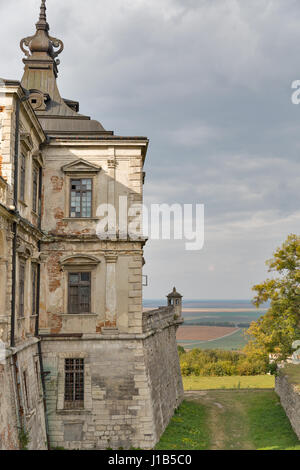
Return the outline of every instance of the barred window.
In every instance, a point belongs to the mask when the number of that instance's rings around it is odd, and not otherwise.
[[[19,265],[19,317],[24,317],[24,302],[25,284],[25,265],[23,261],[21,261]]]
[[[68,310],[69,314],[76,314],[91,313],[91,272],[82,272],[80,273],[69,273],[69,284],[68,288],[69,292],[69,302]]]
[[[21,157],[20,174],[20,198],[23,202],[25,199],[25,190],[26,172],[26,160],[24,155],[22,153]]]
[[[92,216],[92,179],[72,179],[71,182],[70,207],[70,218],[88,218]]]
[[[33,175],[32,192],[33,190],[32,195],[33,199],[32,200],[32,210],[35,212],[37,212],[37,208],[38,192],[38,170],[34,165],[33,171]]]
[[[32,315],[36,315],[37,313],[37,266],[36,264],[32,264]]]
[[[84,359],[65,359],[65,409],[82,409],[84,406]]]

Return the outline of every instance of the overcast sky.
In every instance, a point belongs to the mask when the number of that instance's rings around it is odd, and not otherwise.
[[[150,241],[145,251],[146,260],[145,273],[149,275],[149,285],[144,292],[145,298],[162,298],[175,285],[186,299],[251,299],[251,286],[265,279],[267,273],[265,262],[290,233],[300,233],[300,194],[300,106],[293,105],[291,83],[300,77],[300,0],[110,0],[47,0],[50,33],[64,41],[65,51],[60,55],[59,87],[63,97],[80,101],[80,111],[97,119],[108,129],[120,135],[147,135],[151,141],[146,166],[145,203],[205,203],[205,245],[203,251],[187,252],[182,241]],[[0,77],[21,79],[23,66],[19,40],[33,33],[40,0],[0,0],[1,36]]]

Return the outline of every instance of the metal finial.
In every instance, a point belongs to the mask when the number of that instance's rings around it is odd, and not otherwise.
[[[64,46],[62,41],[53,37],[49,35],[49,24],[47,23],[46,12],[46,0],[41,0],[39,20],[36,24],[36,31],[35,35],[22,39],[20,45],[21,49],[24,53],[27,58],[29,58],[36,53],[44,53],[48,57],[50,56],[55,62],[57,66],[60,62],[54,59],[64,50]],[[39,56],[39,61],[41,58]]]
[[[39,21],[46,21],[46,0],[42,0],[41,2],[40,11]]]

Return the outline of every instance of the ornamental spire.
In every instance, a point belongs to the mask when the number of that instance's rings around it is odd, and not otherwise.
[[[39,20],[41,21],[45,21],[47,20],[46,15],[46,0],[42,0],[41,2],[40,11],[40,15]]]
[[[27,59],[33,60],[37,59],[38,60],[49,59],[49,58],[53,59],[56,64],[57,66],[59,64],[59,60],[54,60],[63,50],[64,46],[62,41],[53,37],[49,36],[49,24],[47,23],[46,10],[46,0],[41,0],[39,19],[36,25],[36,31],[35,35],[22,39],[20,45],[21,49],[25,54]],[[26,46],[29,49],[25,49]]]

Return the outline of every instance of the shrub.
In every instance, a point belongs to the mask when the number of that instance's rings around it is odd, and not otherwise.
[[[182,346],[178,345],[178,348],[177,346],[179,357],[180,355],[185,353],[185,350]]]
[[[188,352],[180,352],[180,362],[182,374],[184,376],[194,375],[197,376],[221,376],[244,375],[257,375],[266,374],[269,370],[269,366],[267,358],[260,354],[248,354],[230,351],[216,350],[208,350],[194,349]]]

